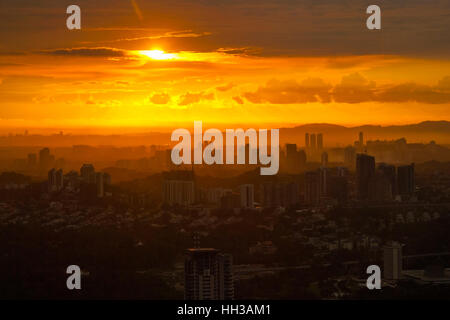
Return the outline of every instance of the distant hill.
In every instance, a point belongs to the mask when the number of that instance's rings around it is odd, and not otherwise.
[[[349,144],[358,139],[359,132],[364,132],[364,140],[391,140],[395,139],[406,138],[408,142],[428,143],[433,140],[439,144],[450,144],[450,121],[426,121],[416,124],[388,126],[366,125],[354,127],[348,127],[337,125],[324,123],[303,125],[292,128],[286,128],[280,129],[280,139],[282,143],[290,142],[294,142],[302,146],[304,145],[304,137],[305,133],[323,133],[324,137],[324,144],[329,147],[339,145]]]

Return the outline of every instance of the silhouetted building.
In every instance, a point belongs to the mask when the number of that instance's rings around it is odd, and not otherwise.
[[[325,167],[321,167],[319,170],[320,182],[320,197],[327,197],[329,194],[329,187],[330,171],[329,169]]]
[[[323,135],[324,134],[320,133],[318,134],[317,135],[317,148],[319,151],[323,149]]]
[[[83,164],[81,168],[80,169],[80,175],[83,182],[89,184],[95,184],[95,169],[93,165],[91,164]]]
[[[275,182],[267,182],[262,184],[261,184],[260,188],[261,202],[264,207],[279,207],[281,202],[278,190],[278,184]]]
[[[349,146],[344,149],[344,161],[347,166],[352,167],[354,166],[356,159],[356,149],[353,147]]]
[[[316,136],[315,134],[311,134],[310,137],[310,147],[314,152],[316,149]]]
[[[195,186],[194,175],[193,171],[185,170],[175,170],[177,171],[164,172],[163,193],[164,202],[170,205],[178,205],[187,206],[193,204],[195,201]]]
[[[358,199],[363,200],[367,200],[369,195],[369,182],[375,172],[375,158],[371,156],[364,154],[357,154],[356,165],[356,173],[357,193]]]
[[[305,167],[306,161],[306,153],[302,150],[297,150],[297,145],[295,144],[286,144],[286,159],[287,171],[292,173],[293,172],[298,172],[303,168]]]
[[[401,195],[411,195],[414,193],[415,189],[414,162],[413,164],[404,166],[399,166],[397,169],[397,175],[398,193]]]
[[[230,209],[240,208],[241,204],[241,195],[238,193],[230,192],[226,192],[226,194],[222,196],[221,200],[220,201],[222,210],[223,209]]]
[[[251,184],[240,185],[240,203],[242,208],[254,208],[254,186],[255,185]]]
[[[342,204],[347,202],[348,198],[348,182],[347,177],[337,175],[339,176],[332,176],[329,180],[329,187],[330,197],[337,200],[338,202]]]
[[[303,150],[299,150],[298,153],[298,165],[300,168],[304,168],[306,164],[307,158],[306,152]]]
[[[205,199],[207,203],[211,203],[213,204],[220,205],[221,201],[221,198],[228,192],[230,192],[231,191],[223,188],[207,188],[205,191],[206,199]]]
[[[39,166],[41,170],[47,170],[52,166],[54,161],[54,157],[50,154],[50,152],[49,148],[44,148],[40,150],[39,155]]]
[[[61,169],[57,170],[54,168],[48,172],[48,186],[49,192],[51,192],[60,191],[63,187],[63,170]]]
[[[309,149],[310,145],[310,140],[309,133],[305,133],[305,149]]]
[[[286,156],[288,159],[291,158],[295,158],[295,157],[297,153],[297,145],[295,144],[286,144]]]
[[[307,203],[314,204],[319,202],[320,200],[321,190],[320,175],[319,171],[310,171],[305,173],[305,200]]]
[[[232,266],[233,266],[232,256],[228,254],[222,254],[219,250],[211,248],[193,248],[186,251],[185,260],[185,293],[184,295],[186,300],[230,300],[234,299],[234,287]]]
[[[392,185],[387,176],[381,170],[377,170],[369,179],[369,185],[368,190],[369,200],[382,202],[384,201],[388,201],[392,200],[393,196],[392,189]]]
[[[30,153],[29,155],[28,153],[27,159],[27,163],[29,168],[35,168],[37,165],[37,155],[34,153]]]
[[[389,280],[400,280],[402,273],[402,245],[397,242],[390,242],[383,247],[384,265],[384,270],[383,268],[384,275],[384,279]]]
[[[297,154],[297,148],[296,144],[286,144],[286,161],[288,169],[288,171],[292,171],[295,169],[297,160],[298,159]]]
[[[378,170],[381,171],[388,180],[391,185],[391,196],[394,197],[397,193],[397,187],[396,170],[395,166],[386,164],[381,162],[378,166]]]
[[[363,132],[360,132],[359,135],[359,139],[358,144],[361,151],[363,150],[364,146],[364,136]]]
[[[336,167],[337,176],[342,177],[347,177],[349,173],[349,172],[348,168],[344,167]]]
[[[97,197],[102,198],[105,196],[105,188],[104,173],[102,172],[99,172],[95,173],[95,180],[97,193]]]
[[[323,152],[321,156],[321,166],[325,168],[328,166],[328,154],[327,152]]]
[[[110,186],[112,182],[111,177],[111,175],[107,173],[103,173],[103,177],[105,186]]]
[[[296,183],[287,183],[271,182],[262,183],[260,191],[262,205],[265,207],[277,207],[281,206],[285,207],[289,207],[299,203],[299,185]]]
[[[64,179],[66,182],[66,188],[71,191],[74,191],[78,189],[80,185],[79,176],[77,171],[71,171],[64,175]]]

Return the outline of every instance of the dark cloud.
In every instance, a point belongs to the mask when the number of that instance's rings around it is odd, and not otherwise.
[[[290,104],[314,102],[328,103],[333,101],[341,103],[347,103],[352,104],[366,102],[416,102],[430,104],[441,104],[450,103],[450,77],[447,76],[440,80],[436,86],[425,85],[412,82],[389,86],[378,87],[375,82],[367,79],[357,72],[343,77],[340,83],[334,86],[329,85],[320,79],[307,79],[299,83],[294,80],[287,80],[283,81],[275,80],[270,80],[265,86],[261,86],[254,92],[246,92],[242,95],[249,101],[256,104],[264,103],[279,104]]]
[[[127,51],[119,49],[114,48],[102,47],[98,47],[92,48],[85,47],[81,48],[68,48],[48,50],[39,51],[36,53],[50,55],[73,56],[99,57],[124,57],[128,55]]]
[[[150,101],[155,104],[166,104],[171,100],[170,96],[166,93],[158,93],[156,94],[155,94],[150,97]]]
[[[340,84],[335,86],[333,92],[333,97],[334,101],[338,102],[351,103],[358,103],[368,101],[372,101],[374,98],[376,84],[372,81],[370,81],[365,78],[358,73],[354,73],[343,77]]]
[[[184,30],[182,31],[172,31],[161,34],[150,36],[144,36],[123,38],[101,41],[85,41],[82,43],[86,44],[99,43],[99,42],[103,43],[126,42],[138,41],[147,40],[153,40],[173,38],[195,38],[207,36],[212,34],[209,32],[203,32],[197,33],[190,30]],[[94,28],[88,30],[95,31],[146,31],[146,29],[118,28]],[[147,30],[152,31],[151,28]]]
[[[248,47],[243,47],[241,48],[221,48],[217,49],[218,52],[226,54],[235,55],[257,55],[261,53],[261,49],[260,48]]]
[[[299,83],[294,80],[288,80],[280,81],[275,79],[271,80],[264,86],[259,87],[255,92],[247,92],[242,95],[250,102],[257,103],[288,104],[314,102],[330,102],[330,93],[331,85],[325,83],[322,79],[314,78],[308,78]]]
[[[439,104],[450,103],[450,92],[441,91],[437,86],[432,86],[422,85],[414,83],[407,83],[403,84],[397,85],[382,91],[376,95],[376,101],[385,102],[417,102],[431,104]]]
[[[446,92],[450,92],[450,76],[446,76],[438,82],[437,88],[442,91]]]
[[[1,52],[0,50],[0,56],[22,56],[27,54],[24,52],[19,52],[7,51]]]
[[[131,1],[115,0],[78,0],[77,4],[82,8],[82,30],[105,30],[103,34],[93,32],[69,33],[65,27],[65,6],[60,1],[50,0],[33,1],[29,0],[2,0],[0,14],[0,37],[5,48],[12,51],[29,51],[53,47],[72,47],[82,42],[101,43],[126,40],[141,41],[147,45],[153,40],[174,50],[199,51],[215,51],[218,47],[228,54],[249,54],[248,48],[262,48],[261,55],[294,55],[298,56],[315,55],[329,56],[373,54],[424,55],[447,56],[450,48],[450,34],[447,29],[450,24],[450,2],[446,0],[389,0],[378,0],[382,13],[382,31],[370,31],[364,26],[367,15],[364,11],[370,3],[365,0],[303,0],[255,0],[239,1],[235,0],[193,1],[177,0],[135,1],[139,6],[143,19],[138,22]],[[130,48],[136,49],[137,43],[122,43]],[[346,62],[336,62],[334,67],[341,68]],[[202,37],[207,35],[207,41]]]
[[[217,90],[223,92],[227,91],[231,89],[235,86],[233,83],[231,83],[221,86],[216,87]]]
[[[244,100],[240,97],[238,96],[236,96],[232,98],[235,102],[242,105],[243,103],[244,105]]]
[[[192,93],[188,92],[180,97],[180,99],[178,103],[178,105],[182,106],[191,104],[199,102],[203,100],[214,100],[214,94],[212,93],[206,93],[202,92],[196,93]]]

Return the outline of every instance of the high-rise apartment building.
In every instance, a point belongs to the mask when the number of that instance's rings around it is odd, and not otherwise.
[[[191,248],[186,251],[185,260],[185,300],[230,300],[234,299],[233,266],[232,256],[228,254],[222,254],[219,250],[211,248]]]
[[[95,169],[93,165],[91,164],[83,164],[81,168],[80,169],[80,173],[81,179],[84,183],[91,184],[95,183],[96,176],[95,175]]]
[[[54,168],[48,172],[48,188],[49,192],[61,191],[60,190],[64,188],[63,187],[63,170],[61,169],[57,170]]]
[[[367,200],[369,196],[369,183],[371,179],[375,172],[375,158],[366,154],[357,154],[356,163],[356,171],[357,193],[358,199],[363,200]]]
[[[178,170],[174,171],[166,172],[164,174],[163,190],[163,194],[164,202],[170,205],[174,205],[189,206],[195,202],[195,186],[194,175],[193,171],[185,170]]]
[[[398,193],[401,195],[412,195],[414,192],[415,188],[414,163],[412,163],[412,164],[404,166],[399,166],[397,169],[397,179]]]

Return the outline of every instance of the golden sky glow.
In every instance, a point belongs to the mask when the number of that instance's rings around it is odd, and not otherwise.
[[[329,19],[337,18],[315,31],[304,19],[312,19],[299,9],[300,22],[288,16],[288,8],[270,1],[258,3],[262,6],[275,6],[274,15],[270,17],[239,14],[244,10],[253,10],[262,14],[258,6],[250,9],[233,2],[226,8],[188,6],[171,10],[139,1],[118,5],[116,18],[106,20],[100,7],[82,1],[81,7],[85,17],[81,31],[72,32],[59,25],[65,14],[52,4],[47,9],[44,2],[43,8],[35,8],[30,27],[13,29],[12,18],[0,20],[0,30],[5,41],[0,45],[0,125],[5,128],[23,127],[172,127],[198,120],[213,124],[244,124],[256,126],[280,126],[309,123],[333,123],[349,125],[368,124],[399,124],[433,120],[450,120],[450,62],[445,41],[449,33],[430,25],[422,31],[433,30],[425,38],[410,38],[423,43],[397,46],[397,42],[414,34],[392,29],[376,35],[366,33],[361,22],[361,30],[351,34],[352,25],[362,19],[352,12],[347,13],[348,24],[340,25],[338,12],[324,12]],[[12,8],[8,14],[18,18],[31,10],[8,0]],[[345,46],[345,39],[334,35],[334,28],[356,38]],[[395,22],[388,19],[398,11],[386,10],[385,26],[393,28]],[[416,4],[416,10],[426,16],[436,13],[434,8],[429,12]],[[434,20],[442,19],[439,25],[444,25],[449,18],[438,14]],[[223,25],[232,12],[236,13],[230,24]],[[405,15],[411,18],[417,11],[404,10]],[[283,29],[273,19],[291,26]],[[424,42],[432,40],[435,45],[424,46]],[[38,20],[39,14],[49,19]],[[449,7],[442,1],[443,8]]]

